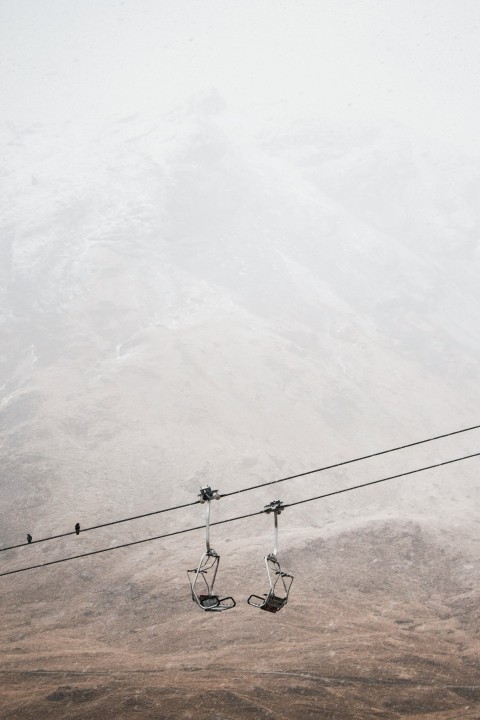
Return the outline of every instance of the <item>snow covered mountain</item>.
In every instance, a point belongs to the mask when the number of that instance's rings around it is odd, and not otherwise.
[[[169,501],[194,499],[199,484],[208,483],[225,490],[297,472],[478,423],[480,315],[479,177],[477,159],[412,136],[401,128],[341,127],[317,116],[294,124],[274,115],[258,131],[232,114],[214,91],[160,116],[121,116],[101,125],[9,126],[2,129],[5,152],[0,251],[1,413],[3,542],[28,530],[45,534],[88,514],[88,522],[151,509]],[[454,522],[475,514],[475,459],[454,466],[317,506],[307,504],[292,524],[393,514],[425,514]],[[399,472],[477,451],[478,432],[280,489],[282,498],[294,500],[326,489]],[[271,499],[269,494],[244,499],[251,508]]]

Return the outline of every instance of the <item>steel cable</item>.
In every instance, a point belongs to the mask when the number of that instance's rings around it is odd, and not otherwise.
[[[0,577],[16,574],[57,564],[112,551],[174,536],[205,529],[205,525],[201,525],[134,541],[114,546],[72,556],[25,567],[0,573]],[[459,462],[468,459],[480,456],[480,452],[475,453],[419,468],[365,483],[334,491],[317,496],[289,503],[284,505],[285,508],[299,505],[337,495],[381,483]],[[210,526],[215,526],[230,523],[264,514],[264,510],[262,510],[231,518],[229,518],[211,523]]]
[[[480,424],[469,427],[387,449],[351,459],[328,465],[315,469],[232,491],[220,495],[219,497],[228,497],[284,482],[348,465],[365,460],[395,452],[475,430],[480,428]],[[82,533],[153,516],[159,514],[187,508],[194,506],[201,501],[197,500],[192,502],[156,510],[107,522],[81,528]],[[74,530],[62,533],[8,546],[0,549],[0,553],[69,536],[79,534]]]

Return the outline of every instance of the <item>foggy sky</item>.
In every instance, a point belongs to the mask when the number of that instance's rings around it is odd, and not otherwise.
[[[4,315],[0,385],[6,446],[13,460],[4,481],[24,504],[40,502],[17,477],[31,478],[28,457],[47,458],[42,470],[35,460],[36,482],[55,489],[48,505],[59,520],[70,512],[69,497],[81,507],[101,493],[112,514],[111,497],[136,499],[139,486],[144,502],[162,503],[175,483],[197,492],[198,477],[223,476],[238,462],[238,476],[270,477],[365,452],[475,422],[478,403],[478,167],[474,159],[414,137],[419,135],[478,150],[479,5],[475,2],[216,1],[104,0],[0,0],[1,116],[12,125],[5,133],[0,277]],[[381,132],[353,132],[360,124],[381,126]],[[459,511],[463,520],[471,504],[466,495]],[[408,126],[390,134],[390,123]],[[166,482],[157,482],[158,462]]]
[[[480,4],[474,0],[356,0],[225,0],[47,0],[1,0],[0,5],[0,109],[4,119],[18,123],[78,121],[98,122],[115,114],[154,113],[190,95],[216,87],[233,111],[244,111],[251,122],[267,118],[272,108],[288,116],[316,112],[353,124],[359,121],[380,122],[390,119],[413,128],[417,133],[443,139],[467,148],[479,148],[477,128],[480,115]]]

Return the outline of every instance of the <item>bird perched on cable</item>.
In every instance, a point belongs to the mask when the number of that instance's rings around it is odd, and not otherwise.
[[[32,541],[33,539],[31,534],[27,534],[27,540],[28,544],[32,543]]]
[[[75,525],[75,531],[76,535],[79,535],[80,531],[80,524],[77,522]]]

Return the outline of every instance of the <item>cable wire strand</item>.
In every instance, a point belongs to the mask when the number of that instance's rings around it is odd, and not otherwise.
[[[269,481],[245,488],[221,494],[220,497],[226,497],[234,495],[275,484],[336,468],[368,459],[384,455],[401,450],[424,444],[474,430],[479,429],[480,425],[476,425],[470,427],[402,445],[385,450],[376,452],[344,461],[325,466],[315,469],[292,475],[275,480]]]
[[[0,577],[16,574],[57,564],[112,551],[174,536],[205,529],[205,525],[201,525],[193,527],[175,531],[114,546],[72,556],[25,567],[0,573]],[[285,508],[299,505],[370,486],[429,470],[459,462],[468,459],[480,456],[480,452],[472,454],[434,464],[377,480],[345,488],[295,502],[284,504]],[[230,523],[264,514],[265,510],[261,510],[232,518],[229,518],[211,523],[212,526],[220,525]]]
[[[480,424],[410,443],[394,447],[386,450],[380,451],[315,469],[236,490],[222,494],[218,497],[227,497],[258,489],[290,480],[340,467],[405,449],[475,430],[480,428]],[[160,514],[194,506],[201,501],[196,501],[157,510],[87,527],[80,529],[82,533]],[[69,536],[77,534],[74,530],[54,535],[0,548],[0,552],[4,552]]]
[[[82,534],[86,532],[103,528],[155,515],[191,507],[197,505],[200,501],[199,500],[191,502],[142,514],[87,527],[81,529]],[[4,548],[0,548],[0,552],[2,552],[49,541],[77,534],[75,530],[38,539],[37,540],[33,539],[29,542],[9,546]]]
[[[15,574],[74,560],[115,550],[145,543],[199,530],[205,530],[205,525],[201,525],[156,536],[142,539],[110,547],[71,556],[66,558],[62,558],[55,560],[10,571],[0,573],[0,577]],[[217,521],[210,525],[219,525],[248,518],[263,514],[263,510],[232,518]]]
[[[480,452],[458,458],[441,462],[420,468],[408,471],[377,480],[371,481],[357,485],[327,493],[307,499],[284,504],[285,508],[296,506],[305,503],[330,497],[336,495],[362,488],[368,487],[374,485],[414,474],[424,471],[434,469],[464,460],[480,456]]]

